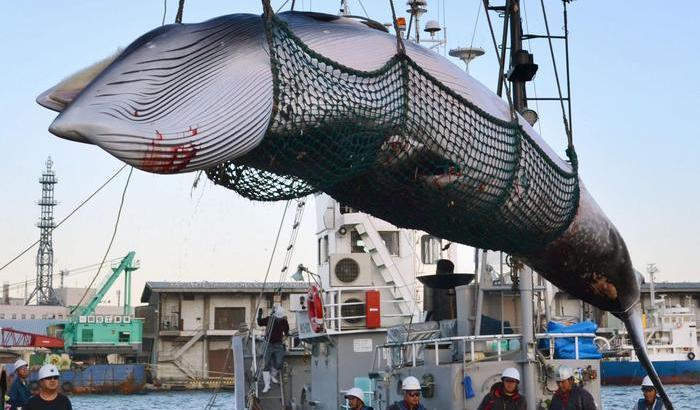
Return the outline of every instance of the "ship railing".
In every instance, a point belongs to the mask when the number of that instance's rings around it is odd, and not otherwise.
[[[366,311],[361,314],[343,314],[343,307],[349,307],[354,312],[353,306],[365,306],[366,302],[363,297],[358,297],[356,302],[350,302],[344,301],[343,295],[359,296],[359,292],[364,292],[368,290],[379,290],[381,295],[381,290],[394,290],[400,286],[386,285],[384,286],[372,286],[371,288],[359,286],[340,287],[325,289],[324,316],[325,326],[327,331],[338,332],[345,330],[353,330],[366,327],[360,323],[366,319]],[[385,319],[403,319],[407,322],[411,318],[412,314],[407,314],[401,313],[400,305],[407,302],[402,299],[386,299],[382,298],[380,301],[380,317],[383,323]],[[394,311],[400,313],[383,313],[387,311]],[[395,308],[388,308],[394,306]]]
[[[462,356],[462,363],[470,363],[487,360],[501,361],[508,356],[519,350],[522,342],[522,334],[500,334],[496,335],[462,336],[381,344],[375,347],[373,366],[374,370],[388,368],[413,367],[424,363],[432,349],[435,365],[456,362],[455,353]],[[549,354],[547,358],[555,358],[555,340],[560,339],[573,339],[575,360],[580,359],[579,344],[582,338],[593,339],[596,335],[592,333],[539,333],[535,335],[536,341],[549,340]],[[449,352],[449,359],[441,358],[440,350]],[[495,356],[486,356],[484,352],[495,353]],[[486,346],[492,346],[492,351],[488,352]],[[518,348],[508,348],[512,344]]]

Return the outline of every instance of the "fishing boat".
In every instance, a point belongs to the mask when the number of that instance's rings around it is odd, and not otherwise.
[[[673,305],[664,295],[656,295],[654,279],[655,268],[652,264],[647,270],[650,277],[650,301],[645,318],[645,333],[648,355],[664,384],[700,384],[700,361],[696,359],[700,352],[698,344],[695,306],[692,297],[686,297],[683,305],[677,304]],[[602,383],[606,385],[637,385],[646,374],[643,370],[624,330],[621,330],[606,343],[607,351],[604,352],[607,357],[601,364]]]

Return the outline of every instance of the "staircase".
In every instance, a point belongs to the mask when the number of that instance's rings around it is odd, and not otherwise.
[[[394,262],[393,258],[370,218],[367,214],[358,213],[344,215],[346,224],[354,224],[356,229],[379,272],[382,278],[388,286],[393,286],[391,293],[394,299],[404,302],[398,304],[402,316],[410,317],[417,311],[413,293],[406,280]]]

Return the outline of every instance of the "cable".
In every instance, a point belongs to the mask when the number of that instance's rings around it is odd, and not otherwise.
[[[51,233],[55,230],[60,226],[74,214],[84,205],[90,200],[99,192],[121,172],[127,165],[125,164],[113,175],[94,192],[89,196],[65,217],[54,227],[48,232]],[[18,259],[35,246],[42,240],[40,238],[15,257],[1,267],[0,266],[0,271],[4,270],[8,266]]]
[[[71,310],[70,314],[73,314],[83,301],[92,286],[99,275],[102,268],[106,260],[115,238],[119,224],[125,198],[125,196],[133,171],[133,167],[130,167],[130,171],[125,185],[122,194],[117,216],[114,227],[113,233],[101,263],[95,275],[87,287],[85,291],[75,307]]]
[[[167,0],[164,0],[163,14],[161,26],[164,26],[165,24],[165,20],[167,12]]]

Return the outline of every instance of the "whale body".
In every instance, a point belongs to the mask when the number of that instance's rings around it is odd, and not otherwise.
[[[348,71],[335,77],[318,77],[314,81],[324,84],[323,95],[304,95],[294,104],[280,96],[276,78],[286,78],[290,85],[300,78],[292,60],[286,60],[270,46],[264,18],[256,15],[240,14],[219,17],[202,23],[162,26],[135,40],[81,90],[66,92],[57,86],[38,97],[40,105],[61,112],[48,130],[61,138],[97,145],[124,162],[153,173],[176,173],[212,169],[232,161],[273,173],[299,178],[346,204],[403,227],[419,229],[449,240],[483,248],[504,250],[516,255],[560,289],[622,319],[631,333],[636,352],[668,408],[672,406],[646,353],[638,309],[639,285],[623,238],[579,180],[572,164],[560,158],[521,116],[514,117],[507,103],[440,55],[407,41],[404,54],[415,72],[424,73],[438,90],[459,101],[467,101],[471,107],[496,123],[510,123],[555,174],[570,181],[571,204],[557,211],[557,201],[546,188],[535,193],[531,184],[540,174],[516,175],[524,182],[518,192],[496,193],[498,207],[487,207],[467,199],[485,195],[483,186],[499,186],[506,178],[486,167],[441,173],[414,166],[427,156],[450,166],[463,162],[466,153],[478,153],[481,144],[491,144],[507,159],[521,154],[472,130],[453,107],[435,99],[418,102],[420,95],[408,98],[412,109],[426,118],[435,118],[436,128],[426,131],[414,128],[397,132],[391,120],[369,115],[355,120],[359,106],[393,119],[393,102],[380,85],[362,84],[374,97],[357,96],[345,83],[330,83],[333,79],[353,75],[362,83],[362,73],[381,73],[389,78],[402,75],[386,63],[397,57],[396,37],[362,21],[312,13],[288,12],[277,16],[308,49],[321,56],[311,64],[324,65],[324,57]],[[342,140],[335,138],[334,120],[346,124],[356,121],[358,130],[384,129],[383,139],[366,143],[373,150],[337,155]],[[517,207],[528,200],[532,208],[551,208],[558,212],[554,221],[531,220],[531,226],[497,225],[523,210]],[[413,172],[412,186],[394,190],[378,184],[382,170],[396,174]],[[269,141],[290,141],[314,133],[324,138],[310,140],[317,150],[293,147],[282,156]],[[304,167],[333,155],[342,175],[329,182],[333,170]],[[294,133],[285,132],[287,115],[301,116]],[[448,117],[463,128],[439,125]],[[510,228],[517,232],[516,240],[507,239]],[[470,151],[460,151],[454,147],[468,143]],[[403,208],[420,210],[410,214],[400,212]],[[270,55],[280,57],[275,67]],[[547,221],[552,228],[538,228]],[[353,141],[364,133],[351,134]],[[479,216],[492,211],[491,218]],[[296,92],[305,94],[301,85]]]

